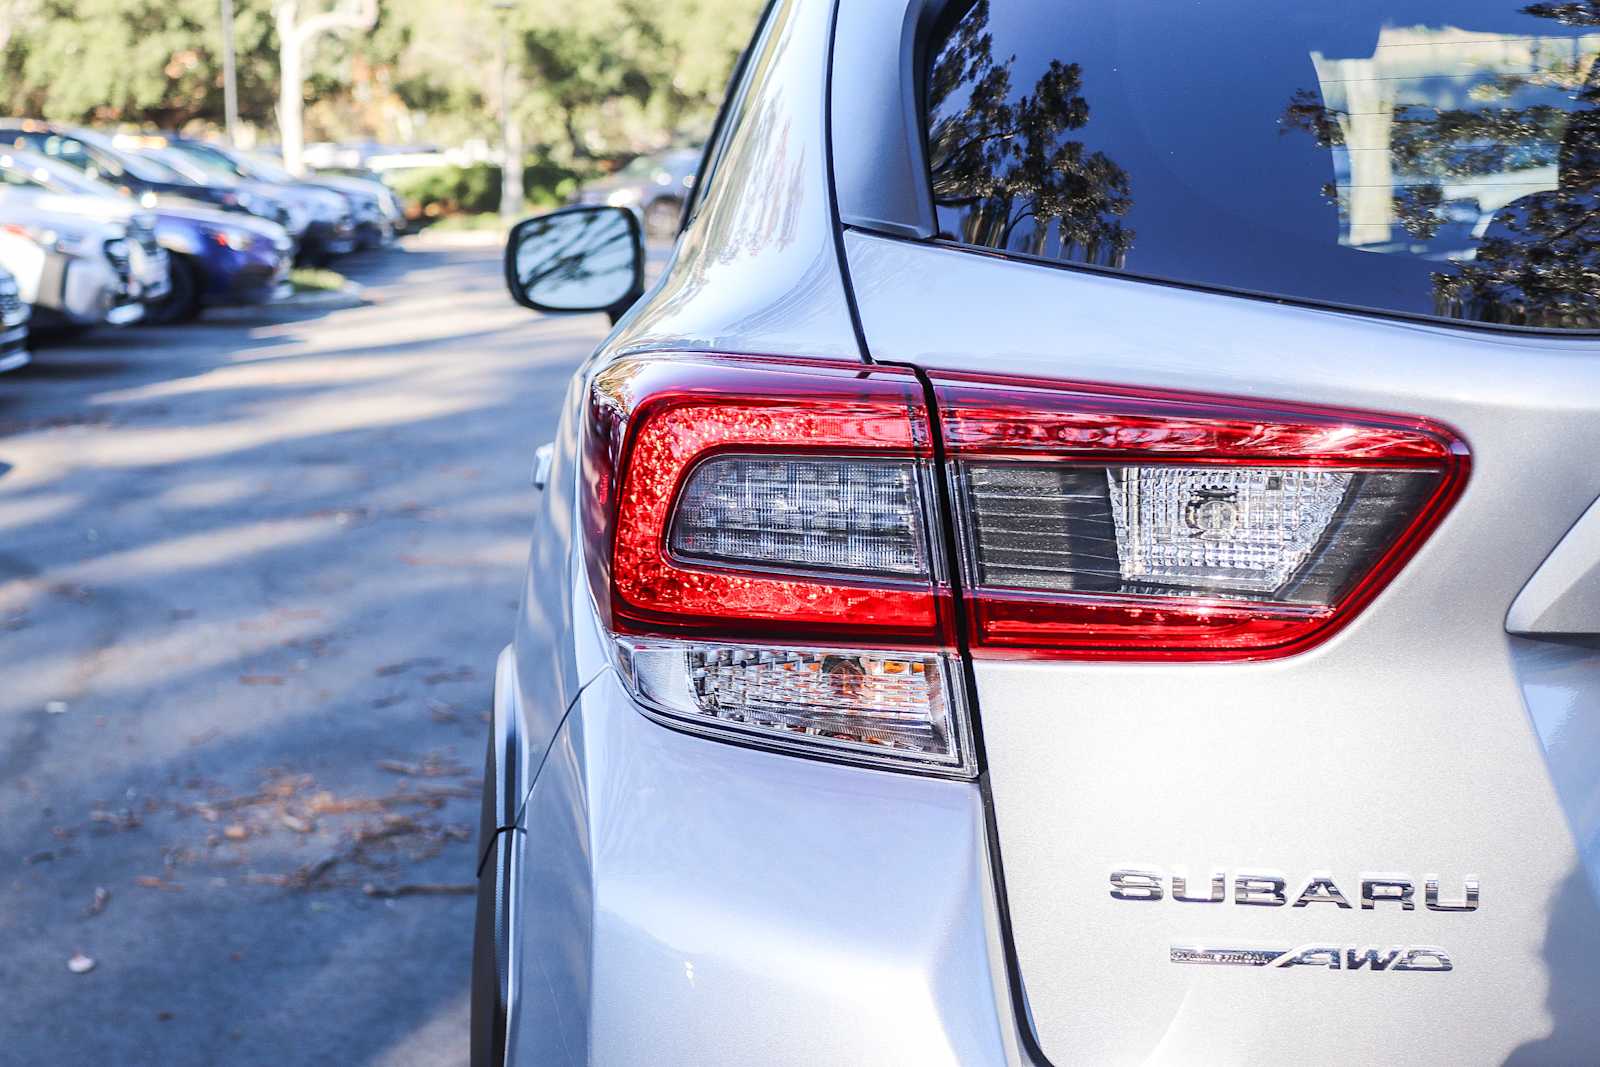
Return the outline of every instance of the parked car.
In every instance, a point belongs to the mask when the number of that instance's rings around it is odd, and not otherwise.
[[[137,150],[141,156],[155,160],[196,181],[230,182],[257,195],[269,196],[286,206],[287,227],[296,240],[296,261],[322,266],[356,248],[355,218],[345,198],[308,185],[282,185],[239,176],[214,160],[179,151],[173,147],[155,147],[145,144]],[[154,141],[160,139],[145,137],[140,141]]]
[[[0,119],[0,145],[27,148],[75,167],[89,177],[114,186],[150,208],[160,196],[202,201],[218,208],[246,212],[276,221],[292,223],[287,205],[274,198],[229,182],[197,181],[179,173],[165,164],[116,147],[111,138],[95,131],[29,119]]]
[[[28,337],[29,306],[22,298],[20,289],[14,277],[0,266],[0,372],[16,369],[29,364]]]
[[[0,265],[16,278],[22,299],[32,307],[34,331],[73,332],[100,324],[126,325],[141,319],[145,312],[143,286],[131,275],[135,244],[129,241],[126,225],[79,212],[46,210],[32,197],[0,187]]]
[[[266,153],[231,151],[210,143],[187,139],[173,139],[173,149],[213,160],[217,165],[230,167],[234,173],[256,180],[284,185],[298,184],[331,191],[345,198],[354,217],[357,247],[370,249],[384,246],[392,242],[405,219],[398,200],[388,188],[380,182],[313,173],[298,178]]]
[[[26,224],[35,212],[69,215],[104,222],[120,228],[126,234],[126,253],[113,253],[113,262],[128,283],[130,294],[149,307],[166,300],[172,290],[172,263],[157,237],[157,215],[60,162],[21,148],[0,148],[0,215]]]
[[[669,237],[676,231],[682,208],[693,185],[702,152],[697,148],[690,148],[637,157],[612,175],[586,184],[576,196],[575,203],[590,205],[602,204],[627,208],[638,214],[648,236],[655,238]]]
[[[154,241],[170,260],[171,283],[167,292],[148,299],[148,321],[162,323],[192,320],[207,306],[249,305],[267,303],[286,293],[295,244],[285,229],[274,222],[240,213],[216,211],[201,204],[170,198],[161,200],[151,215]],[[0,175],[14,181],[25,181],[57,193],[102,196],[117,204],[127,203],[112,189],[59,162],[22,149],[0,150]]]
[[[536,453],[531,553],[514,638],[498,663],[485,781],[473,994],[475,1064],[1595,1063],[1600,1052],[1600,270],[1594,191],[1600,179],[1600,47],[1569,6],[1378,0],[1341,5],[791,0],[771,5],[736,75],[663,275],[647,290],[639,223],[629,208],[578,206],[515,227],[504,266],[514,298],[541,312],[606,311],[616,327],[577,371],[550,443]],[[1433,225],[1467,200],[1502,223],[1475,232]]]

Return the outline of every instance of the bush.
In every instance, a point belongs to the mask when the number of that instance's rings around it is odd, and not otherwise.
[[[451,166],[413,170],[395,175],[390,179],[397,192],[423,217],[430,218],[462,213],[493,212],[500,206],[501,168],[493,164],[477,164],[463,167]],[[565,201],[577,187],[580,179],[577,172],[550,162],[540,162],[526,167],[524,173],[524,196],[529,208],[540,209],[557,206]]]

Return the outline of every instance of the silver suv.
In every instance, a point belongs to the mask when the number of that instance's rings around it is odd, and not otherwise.
[[[474,1009],[475,1063],[823,1064],[1600,1062],[1600,34],[1588,5],[1475,0],[1236,5],[1032,0],[783,0],[770,6],[735,79],[663,276],[645,293],[637,220],[615,207],[576,207],[520,225],[506,250],[515,298],[540,312],[605,311],[621,321],[575,376],[559,428],[534,465],[541,494],[518,630],[499,663],[486,784]]]

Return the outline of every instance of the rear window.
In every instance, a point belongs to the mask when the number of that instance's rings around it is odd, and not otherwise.
[[[1195,284],[1455,320],[1548,328],[1600,328],[1600,2],[1523,4],[1480,0],[1350,0],[1337,4],[1132,0],[980,0],[950,17],[930,59],[926,92],[931,183],[942,234],[965,244]]]

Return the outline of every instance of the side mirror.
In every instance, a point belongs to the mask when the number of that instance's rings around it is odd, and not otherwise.
[[[505,278],[512,297],[521,305],[546,313],[606,312],[614,323],[644,292],[644,248],[640,223],[631,211],[616,207],[578,206],[525,220],[511,229],[505,255]]]

